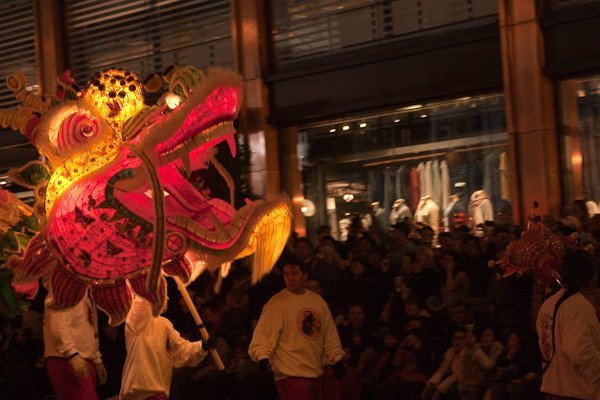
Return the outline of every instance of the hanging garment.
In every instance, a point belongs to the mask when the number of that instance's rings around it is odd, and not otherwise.
[[[450,182],[448,166],[445,160],[442,160],[440,163],[441,189],[442,187],[442,200],[441,204],[443,209],[446,209],[450,201],[449,199],[450,195]]]
[[[432,179],[432,198],[435,203],[439,205],[442,204],[442,180],[440,170],[440,165],[439,160],[435,159],[432,163],[431,171]]]
[[[425,163],[421,162],[417,165],[416,169],[418,173],[419,189],[419,198],[425,195],[426,188],[425,167]]]
[[[473,193],[478,190],[482,189],[483,179],[483,169],[482,160],[474,153],[472,152],[467,155],[467,161],[465,166],[466,172],[466,176],[465,197]]]
[[[387,166],[384,171],[383,183],[384,183],[383,193],[383,197],[382,206],[385,211],[385,224],[387,224],[387,220],[389,215],[389,211],[393,202],[396,197],[395,193],[394,172]]]
[[[408,170],[405,166],[401,166],[396,170],[395,177],[395,194],[394,198],[399,199],[401,198],[405,200],[410,207],[411,203],[411,196],[409,180],[409,175]]]
[[[418,205],[420,197],[420,185],[418,167],[413,167],[410,171],[410,182],[411,202],[411,206],[413,211],[415,211]]]
[[[383,187],[382,183],[383,175],[379,172],[381,171],[373,170],[369,171],[368,180],[369,178],[368,185],[369,183],[368,194],[368,201],[371,203],[377,201],[381,202],[383,195]]]
[[[497,150],[495,150],[485,156],[483,160],[484,170],[483,189],[488,195],[495,209],[500,209],[502,204],[501,195],[500,168],[499,170],[499,154]]]
[[[432,177],[432,161],[427,161],[426,163],[425,161],[424,174],[423,173],[424,177],[425,180],[423,185],[425,189],[424,190],[424,194],[421,196],[432,196],[433,192]]]

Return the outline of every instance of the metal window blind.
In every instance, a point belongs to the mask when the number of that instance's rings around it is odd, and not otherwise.
[[[94,72],[111,67],[123,68],[134,71],[141,80],[147,73],[158,72],[171,65],[186,65],[191,64],[201,67],[216,65],[231,67],[233,63],[233,51],[231,39],[231,14],[229,0],[65,0],[66,44],[68,63],[77,82],[84,83]]]
[[[272,0],[273,20],[273,42],[276,63],[283,64],[301,58],[329,52],[338,51],[355,46],[442,26],[454,24],[497,14],[497,0]]]
[[[20,70],[26,75],[29,89],[35,93],[38,91],[36,69],[35,35],[34,26],[34,9],[32,0],[6,0],[0,2],[0,109],[14,109],[18,103],[15,99],[13,94],[6,86],[6,77],[13,72]],[[22,135],[11,130],[0,129],[0,172],[14,166],[14,154],[20,152],[14,147],[30,147],[26,138]]]

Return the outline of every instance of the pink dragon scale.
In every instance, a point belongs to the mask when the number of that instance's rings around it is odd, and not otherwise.
[[[110,69],[94,75],[86,88],[77,88],[67,72],[59,79],[55,95],[44,97],[28,94],[24,76],[18,72],[8,77],[7,84],[21,104],[16,110],[0,110],[0,125],[19,131],[28,137],[43,158],[9,174],[15,181],[33,188],[36,195],[35,211],[41,226],[40,233],[31,240],[20,259],[12,264],[13,278],[16,283],[34,281],[43,276],[48,282],[53,307],[60,309],[73,307],[80,301],[89,287],[97,306],[107,313],[113,325],[122,323],[132,303],[132,291],[151,301],[155,315],[159,313],[166,299],[166,274],[188,282],[198,264],[212,270],[245,256],[252,256],[254,283],[270,270],[283,249],[291,228],[291,212],[288,198],[283,195],[267,200],[255,200],[236,210],[231,201],[208,197],[205,190],[190,183],[188,177],[195,171],[214,165],[231,187],[233,180],[214,157],[214,146],[226,141],[234,157],[236,148],[233,123],[238,113],[243,95],[241,78],[233,72],[217,68],[204,72],[194,67],[174,68],[165,78],[170,88],[154,106],[145,106],[143,96],[144,86],[133,73],[118,69]]]

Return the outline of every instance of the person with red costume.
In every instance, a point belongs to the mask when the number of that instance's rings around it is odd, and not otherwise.
[[[56,310],[49,306],[51,302],[50,295],[46,300],[43,329],[44,337],[44,355],[47,371],[53,388],[59,400],[97,400],[96,383],[105,384],[107,377],[107,373],[101,358],[98,335],[97,314],[95,307],[90,297],[86,295],[76,306],[65,310]]]

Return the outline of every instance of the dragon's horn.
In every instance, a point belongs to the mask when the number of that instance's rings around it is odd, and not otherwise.
[[[33,117],[31,110],[23,108],[19,108],[15,110],[0,110],[0,125],[4,128],[9,128],[15,131],[18,131],[26,135],[28,131],[27,128],[29,120]]]
[[[18,71],[13,73],[7,77],[6,82],[8,87],[14,94],[16,99],[20,101],[23,106],[27,107],[31,107],[39,111],[45,106],[46,99],[42,96],[29,93],[26,88],[27,78],[22,72]]]
[[[15,98],[22,103],[16,109],[8,110],[0,110],[0,126],[4,128],[9,128],[15,131],[18,131],[26,136],[32,143],[34,131],[39,123],[40,112],[48,107],[50,100],[42,96],[29,93],[26,87],[27,79],[23,72],[18,71],[13,73],[7,77],[6,82],[8,88],[14,93]]]

